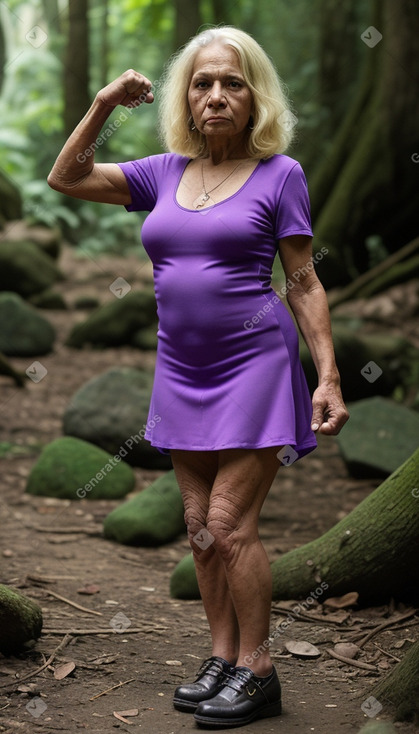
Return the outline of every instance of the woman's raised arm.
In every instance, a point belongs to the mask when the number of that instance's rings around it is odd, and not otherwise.
[[[147,78],[134,70],[130,69],[98,92],[92,105],[84,117],[67,140],[56,160],[47,180],[49,185],[55,190],[73,197],[98,202],[126,205],[131,204],[131,197],[125,176],[117,164],[98,164],[94,162],[95,143],[105,122],[116,106],[137,107],[143,102],[152,103],[154,98],[151,89],[152,84]]]

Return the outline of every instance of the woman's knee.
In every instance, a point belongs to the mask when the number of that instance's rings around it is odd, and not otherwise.
[[[236,507],[228,502],[224,502],[211,503],[207,516],[206,528],[208,533],[212,536],[214,549],[222,558],[224,562],[228,564],[233,561],[241,547],[251,541],[253,533],[252,528],[248,526],[244,523],[244,519]]]

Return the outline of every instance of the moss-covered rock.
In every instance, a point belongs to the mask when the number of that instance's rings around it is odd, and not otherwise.
[[[112,455],[85,441],[70,437],[63,437],[55,440],[44,448],[38,460],[32,469],[27,481],[26,492],[34,495],[51,496],[63,499],[81,499],[85,497],[92,499],[119,499],[132,490],[135,484],[135,477],[131,468],[123,461],[119,455]]]
[[[61,251],[61,247],[62,235],[58,227],[49,228],[43,225],[33,225],[24,220],[15,220],[7,222],[2,233],[2,239],[10,241],[28,241],[32,242],[47,255],[56,260],[58,259]]]
[[[35,244],[29,241],[1,241],[0,246],[0,291],[13,291],[26,298],[50,288],[57,281],[62,279],[62,275],[52,259]]]
[[[35,602],[21,594],[18,590],[0,583],[0,652],[6,656],[16,654],[27,648],[31,647],[40,636],[43,623],[42,610]]]
[[[157,326],[158,325],[154,324],[147,328],[138,330],[133,336],[131,340],[131,344],[132,346],[141,350],[157,350]]]
[[[31,304],[38,308],[50,310],[67,310],[67,305],[63,296],[58,292],[48,289],[46,290],[33,296],[29,299]]]
[[[14,368],[12,364],[0,353],[0,375],[10,377],[14,380],[15,384],[19,387],[24,387],[27,377],[24,372],[20,372]]]
[[[341,378],[343,396],[346,401],[359,400],[377,395],[390,396],[396,388],[409,386],[417,373],[419,357],[419,350],[404,338],[390,334],[367,334],[360,331],[362,320],[340,319],[332,321],[333,339],[337,363]],[[313,391],[317,385],[317,373],[307,346],[302,340],[300,346],[300,356],[310,390]],[[368,365],[373,362],[380,369],[374,374],[368,374]]]
[[[337,438],[340,450],[349,472],[355,477],[386,477],[398,468],[417,449],[419,432],[419,414],[390,400],[376,396],[353,404],[349,404],[350,419]]]
[[[181,494],[173,470],[160,477],[148,487],[111,512],[104,520],[104,536],[120,543],[144,546],[157,546],[169,542],[185,531],[184,510]]]
[[[64,417],[64,432],[95,444],[114,454],[122,448],[123,458],[132,465],[155,469],[171,469],[170,457],[161,453],[144,438],[148,417],[153,377],[150,373],[131,368],[114,368],[90,380],[76,392],[66,410]]]
[[[73,306],[75,309],[84,310],[90,310],[97,309],[100,305],[100,301],[96,296],[92,295],[82,295],[75,299]]]
[[[35,308],[24,301],[17,293],[3,291],[0,295],[0,321],[1,325],[0,336],[0,351],[9,356],[34,356],[46,354],[52,350],[55,337],[55,331],[53,327]]]
[[[196,575],[193,554],[189,553],[177,564],[171,576],[170,583],[170,594],[173,598],[184,599],[200,599],[200,593]]]
[[[69,347],[82,348],[86,343],[99,347],[118,346],[131,343],[133,336],[138,330],[143,329],[157,322],[157,312],[154,291],[149,289],[140,291],[130,292],[122,298],[117,298],[93,311],[84,322],[76,325],[72,330],[66,342]]]

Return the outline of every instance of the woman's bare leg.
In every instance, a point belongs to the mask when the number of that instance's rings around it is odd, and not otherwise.
[[[235,665],[239,648],[239,635],[237,619],[227,582],[223,561],[216,551],[206,528],[206,521],[209,505],[209,498],[218,469],[218,452],[207,452],[172,450],[171,455],[175,473],[183,498],[185,510],[185,519],[188,529],[188,535],[193,553],[198,583],[212,638],[212,655],[220,656]]]
[[[258,523],[260,511],[280,464],[277,455],[279,447],[252,450],[230,449],[219,452],[219,466],[210,497],[206,523],[207,529],[214,537],[214,548],[223,563],[228,586],[239,625],[240,635],[240,647],[236,665],[249,666],[258,676],[267,676],[272,670],[268,644],[263,644],[269,636],[270,613],[272,594],[272,579],[268,558],[258,535]],[[204,578],[210,570],[205,566]],[[212,601],[209,596],[209,607]]]

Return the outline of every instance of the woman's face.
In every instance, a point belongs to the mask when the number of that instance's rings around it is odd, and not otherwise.
[[[246,84],[240,68],[238,55],[233,48],[221,41],[214,41],[200,50],[195,58],[192,76],[188,91],[188,100],[192,117],[196,128],[207,137],[218,136],[231,137],[245,135],[252,110],[252,95]]]

